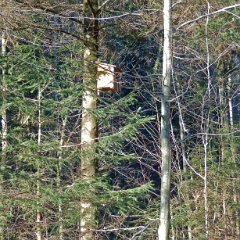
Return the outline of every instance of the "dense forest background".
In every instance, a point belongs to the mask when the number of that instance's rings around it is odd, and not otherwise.
[[[39,240],[96,239],[139,239],[156,240],[159,221],[161,174],[161,115],[163,36],[163,1],[147,0],[65,0],[0,0],[1,55],[0,59],[1,79],[0,92],[1,137],[0,196],[0,240],[35,239]],[[240,239],[240,147],[239,143],[240,97],[240,4],[233,0],[181,0],[172,2],[172,58],[170,104],[171,167],[170,206],[170,240],[190,239],[235,240]],[[119,90],[115,92],[96,92],[95,78],[97,66],[100,62],[116,65],[122,72],[116,76],[119,82]],[[83,130],[86,93],[95,89],[95,107],[88,110],[95,123],[93,147],[83,148]],[[89,52],[94,51],[93,58],[86,58],[86,48]],[[91,162],[94,167],[93,173],[86,172]],[[84,236],[85,231],[91,231],[91,237]],[[85,79],[95,80],[86,84]],[[82,227],[86,219],[87,228]]]

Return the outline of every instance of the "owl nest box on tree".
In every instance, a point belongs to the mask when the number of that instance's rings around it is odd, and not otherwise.
[[[97,88],[98,92],[118,92],[119,90],[119,73],[121,73],[121,70],[114,65],[103,63],[99,63],[97,67]]]

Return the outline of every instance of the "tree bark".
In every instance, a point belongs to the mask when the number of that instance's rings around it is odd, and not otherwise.
[[[172,48],[171,19],[171,0],[164,0],[163,18],[164,24],[164,36],[163,59],[162,87],[161,106],[161,134],[160,138],[161,146],[162,161],[161,172],[161,194],[160,217],[160,223],[158,231],[158,239],[165,240],[169,240],[170,213],[169,215],[170,201],[170,183],[171,161],[170,138],[170,121],[169,123],[170,115],[170,108],[169,103],[170,89],[172,69]]]
[[[41,212],[39,208],[40,189],[40,171],[39,162],[37,164],[37,180],[36,185],[37,183],[36,189],[37,187],[36,193],[38,200],[37,206],[36,221],[36,239],[38,240],[42,240],[42,234],[41,227],[42,219]],[[41,96],[42,98],[41,89],[39,85],[38,94],[38,140],[37,140],[39,148],[40,148],[41,141],[42,135],[42,127],[41,110]],[[40,155],[40,151],[39,149],[39,153]],[[36,160],[38,161],[40,160]]]
[[[230,126],[229,130],[230,132],[233,131],[234,127],[235,127],[234,124],[235,121],[233,113],[232,93],[231,91],[232,85],[232,80],[230,75],[228,78],[228,99],[229,117],[229,122]],[[235,167],[237,168],[235,155],[237,152],[234,142],[232,134],[230,137],[230,145],[232,157]],[[239,212],[238,208],[236,208],[235,213],[236,225],[236,229],[235,234],[236,232],[236,237],[240,238],[240,227],[239,225],[240,221]],[[233,183],[233,200],[236,205],[237,205],[238,201],[238,196],[236,188],[236,184],[234,180]]]
[[[8,129],[7,120],[6,99],[7,86],[6,79],[6,64],[2,69],[2,80],[1,82],[2,100],[1,112],[2,138],[1,142],[2,148],[1,165],[0,182],[1,208],[3,207],[3,190],[4,192],[3,183],[3,172],[5,168],[6,153],[7,147],[7,141]],[[4,30],[2,33],[1,43],[2,49],[1,47],[1,52],[3,57],[6,56],[7,50],[7,43],[6,34]],[[4,234],[5,216],[1,214],[0,217],[0,239],[4,239]]]
[[[58,202],[59,223],[59,240],[63,240],[64,238],[64,226],[63,209],[63,205],[61,199],[59,199]],[[61,193],[62,195],[61,182],[61,174],[62,168],[63,154],[62,149],[60,148],[59,155],[58,154],[59,161],[57,173],[57,187],[60,195]],[[67,123],[67,116],[65,116],[65,117],[62,124],[60,132],[60,146],[61,147],[62,147],[64,143],[65,131]]]
[[[84,0],[83,6],[84,8],[84,56],[83,79],[83,88],[82,111],[81,134],[81,179],[86,182],[94,180],[96,172],[96,149],[97,127],[97,120],[94,111],[97,106],[97,68],[98,38],[98,20],[96,19],[98,15],[98,0]],[[95,238],[92,230],[91,230],[95,222],[95,211],[91,200],[82,195],[81,204],[80,238],[82,240],[91,240]]]
[[[202,136],[202,140],[204,148],[204,187],[203,191],[204,197],[204,210],[205,230],[205,236],[206,240],[210,239],[209,238],[209,217],[208,196],[208,164],[207,166],[208,160],[208,155],[209,135],[209,120],[210,122],[209,116],[210,110],[208,107],[209,102],[211,102],[211,86],[212,84],[210,70],[210,55],[209,46],[208,27],[209,19],[207,16],[205,26],[205,34],[206,54],[206,58],[207,68],[206,66],[208,84],[205,95],[203,99],[202,120],[201,128],[203,133],[204,131],[204,135]],[[206,117],[204,117],[204,108],[208,109],[207,110],[206,113]],[[210,6],[208,2],[208,14],[209,12]]]

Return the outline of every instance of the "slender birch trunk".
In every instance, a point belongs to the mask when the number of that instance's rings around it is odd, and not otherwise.
[[[7,120],[6,99],[7,86],[6,79],[6,65],[1,69],[2,71],[2,79],[1,84],[2,98],[1,115],[2,133],[1,131],[2,138],[1,142],[2,150],[1,163],[0,184],[0,195],[1,203],[0,201],[1,209],[3,206],[3,194],[4,190],[3,185],[3,172],[5,167],[5,163],[7,147],[7,141],[8,129]],[[2,47],[1,49],[1,53],[3,57],[6,56],[7,48],[7,43],[6,34],[4,30],[2,33],[1,43]],[[0,215],[0,240],[4,240],[4,233],[5,217],[1,212]]]
[[[1,114],[2,120],[1,118],[2,128],[2,153],[3,159],[5,158],[7,145],[7,138],[8,128],[7,123],[6,104],[6,93],[7,89],[6,76],[6,64],[2,69],[2,82],[1,86],[2,94],[2,99],[3,103],[1,109]],[[7,43],[5,30],[4,32],[3,30],[1,42],[2,48],[2,55],[3,57],[6,56],[7,48]]]
[[[64,239],[64,235],[63,214],[62,203],[61,198],[59,201],[58,199],[58,204],[59,222],[59,240],[63,240]],[[62,164],[63,154],[62,149],[60,149],[59,156],[59,161],[57,175],[57,187],[60,194],[61,192],[61,178]],[[64,143],[64,138],[65,134],[64,132],[66,127],[67,121],[67,117],[65,117],[63,121],[62,127],[60,135],[60,147],[62,147]]]
[[[89,181],[94,180],[96,172],[96,149],[97,127],[97,120],[94,111],[97,106],[97,68],[98,36],[98,20],[96,19],[98,15],[98,0],[84,0],[83,4],[84,10],[84,39],[85,37],[84,46],[85,46],[84,53],[83,82],[82,112],[81,133],[81,179],[86,182]],[[81,210],[80,233],[80,240],[94,240],[94,234],[92,230],[95,222],[95,210],[92,204],[92,201],[84,196],[81,196]]]
[[[219,130],[224,132],[229,128],[228,119],[226,111],[226,108],[227,102],[225,98],[226,92],[226,84],[224,78],[222,77],[225,73],[226,69],[225,62],[225,60],[223,60],[219,63],[218,68],[219,75],[218,77],[219,87],[218,91],[219,97]],[[214,213],[214,219],[216,223],[216,219],[220,224],[220,221],[224,223],[224,234],[226,234],[227,224],[227,220],[226,216],[227,212],[226,195],[226,187],[224,184],[222,187],[222,212],[216,212],[216,208],[215,206]],[[220,143],[219,146],[219,167],[224,168],[226,157],[227,146],[228,144],[226,141],[226,137],[222,135],[219,138]],[[216,193],[218,190],[218,186],[219,184],[217,182]]]
[[[171,167],[170,132],[170,121],[169,123],[170,115],[170,108],[169,104],[170,90],[171,79],[172,69],[172,44],[171,21],[171,0],[164,0],[163,18],[164,24],[164,36],[163,59],[162,82],[161,109],[161,134],[160,138],[161,146],[162,161],[161,172],[161,193],[160,216],[160,224],[158,230],[158,240],[169,240],[170,215],[169,211],[170,207],[170,177]]]
[[[39,162],[37,164],[37,183],[36,181],[37,186],[36,195],[38,199],[36,200],[38,201],[37,205],[36,222],[36,239],[38,240],[42,240],[42,236],[41,227],[42,219],[41,212],[39,208],[40,189],[40,171]],[[40,149],[40,147],[42,135],[41,109],[41,90],[39,86],[38,93],[38,138],[37,142]],[[36,160],[38,161],[40,160]]]
[[[229,76],[228,81],[228,100],[229,116],[230,130],[231,132],[234,128],[234,122],[233,111],[232,94],[231,92],[232,82],[231,76]],[[240,238],[240,228],[239,224],[240,224],[239,210],[237,209],[235,210],[236,226],[236,234],[237,238]],[[232,156],[234,163],[235,165],[236,163],[236,161],[235,154],[237,151],[235,146],[234,145],[232,136],[230,136],[230,139],[231,145],[230,145]],[[236,188],[236,184],[237,183],[233,182],[233,200],[236,205],[238,202],[238,196]]]
[[[206,240],[208,240],[209,236],[209,231],[208,214],[208,184],[207,186],[208,180],[208,171],[207,167],[208,153],[208,134],[206,131],[205,136],[203,136],[204,154],[204,201],[205,219],[205,236]],[[208,123],[206,127],[207,129],[208,127]]]
[[[210,57],[209,46],[208,31],[208,27],[209,19],[207,16],[205,26],[205,39],[206,49],[207,75],[208,85],[204,98],[203,108],[207,108],[206,117],[204,115],[204,109],[202,109],[202,115],[203,113],[202,120],[202,129],[204,133],[202,140],[204,148],[204,187],[203,191],[204,195],[204,209],[205,217],[204,215],[205,225],[205,236],[206,240],[210,239],[209,238],[209,219],[208,214],[209,216],[208,201],[208,164],[207,166],[208,160],[208,154],[209,134],[209,120],[210,122],[209,115],[210,109],[208,109],[207,104],[211,101],[210,96],[211,98],[211,90],[212,86],[210,70]],[[210,6],[208,2],[207,1],[208,7],[208,12],[209,14]]]

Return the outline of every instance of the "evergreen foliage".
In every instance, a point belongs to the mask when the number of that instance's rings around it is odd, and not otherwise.
[[[83,182],[81,178],[81,160],[87,155],[81,151],[81,127],[83,94],[84,42],[82,1],[38,1],[12,0],[4,3],[4,10],[0,16],[1,30],[7,33],[7,54],[0,57],[1,80],[0,113],[2,121],[5,109],[7,120],[7,149],[3,149],[3,125],[1,121],[0,188],[0,240],[36,239],[36,233],[40,232],[43,239],[79,239],[80,222],[83,217],[80,203],[85,199],[90,199],[96,214],[93,230],[97,239],[156,239],[159,219],[161,161],[160,146],[160,110],[163,43],[162,3],[155,1],[98,1],[102,7],[99,13],[99,61],[117,65],[123,71],[120,75],[120,91],[115,93],[98,92],[97,109],[91,112],[98,120],[98,135],[96,142],[97,175]],[[209,239],[238,239],[240,235],[239,172],[239,65],[240,61],[239,42],[239,6],[209,16],[208,25],[205,17],[179,28],[183,22],[208,14],[206,2],[190,0],[186,2],[173,1],[172,7],[174,64],[172,74],[173,79],[170,104],[172,168],[171,197],[171,221],[170,234],[172,239],[206,239],[206,221],[208,221]],[[236,4],[236,1],[218,1],[210,0],[211,12],[224,7]],[[205,194],[205,181],[207,185],[207,196],[208,214],[206,219]],[[37,224],[37,214],[42,217]],[[209,56],[210,66],[206,65]]]

